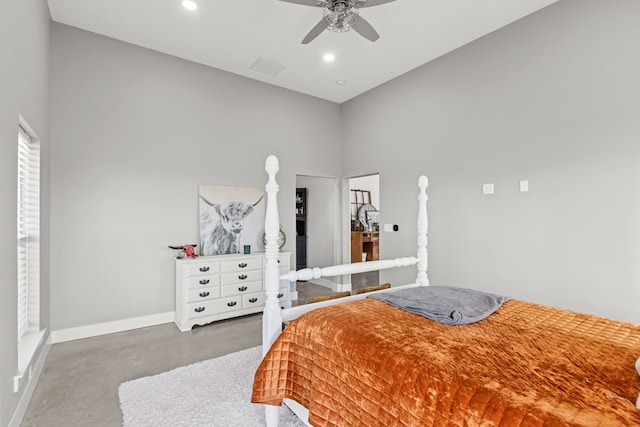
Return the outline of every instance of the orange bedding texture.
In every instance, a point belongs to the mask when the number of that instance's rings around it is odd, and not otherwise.
[[[311,311],[290,323],[273,345],[256,372],[252,398],[252,402],[280,405],[284,397],[294,399],[309,409],[309,422],[314,426],[583,426],[640,426],[640,411],[634,404],[640,390],[640,380],[633,364],[640,355],[640,325],[591,316],[511,299],[485,320],[466,326],[449,326],[440,324],[373,299],[364,299]]]

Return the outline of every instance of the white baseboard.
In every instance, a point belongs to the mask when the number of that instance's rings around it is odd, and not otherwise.
[[[36,385],[41,374],[51,345],[51,333],[42,346],[36,360],[32,362],[27,370],[28,374],[27,375],[28,382],[19,400],[16,408],[8,424],[8,427],[20,427],[34,392]]]
[[[51,341],[53,344],[80,339],[103,335],[157,325],[174,322],[175,312],[166,312],[157,314],[138,317],[96,324],[66,329],[52,331],[51,336]]]

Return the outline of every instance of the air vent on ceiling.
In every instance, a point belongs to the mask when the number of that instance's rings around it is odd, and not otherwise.
[[[259,57],[250,68],[255,71],[271,76],[275,76],[281,72],[287,66],[274,60],[262,57]]]

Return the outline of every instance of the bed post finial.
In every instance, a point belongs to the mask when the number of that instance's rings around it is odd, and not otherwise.
[[[427,203],[428,197],[426,193],[426,190],[428,186],[428,179],[425,175],[419,176],[418,185],[419,189],[420,189],[418,198],[419,204],[417,227],[417,256],[418,260],[417,267],[418,272],[416,282],[421,285],[428,285],[429,283],[427,272],[428,264],[428,257],[427,246],[428,240],[427,236],[428,226]]]
[[[264,311],[264,318],[268,320],[263,321],[263,354],[265,354],[281,330],[280,309],[279,301],[277,295],[279,291],[279,268],[278,264],[279,250],[278,241],[280,226],[277,199],[277,194],[279,190],[279,186],[276,181],[276,175],[279,170],[279,163],[276,156],[271,155],[266,158],[265,169],[269,178],[265,188],[267,195],[267,202],[265,220],[265,236],[266,240],[265,251],[266,264],[265,269],[265,287],[266,299]]]
[[[265,170],[266,170],[269,176],[270,182],[272,177],[274,178],[274,183],[275,181],[275,175],[278,173],[279,169],[279,162],[278,158],[274,155],[269,155],[266,160],[265,166]]]

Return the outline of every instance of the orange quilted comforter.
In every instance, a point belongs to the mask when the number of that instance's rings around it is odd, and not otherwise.
[[[315,310],[293,321],[277,339],[255,374],[252,402],[279,405],[285,397],[294,399],[309,409],[309,422],[316,426],[640,426],[640,411],[634,404],[640,390],[640,381],[633,364],[640,355],[640,326],[513,300],[507,302],[489,318],[468,326],[446,326],[404,311],[377,300],[366,299]]]

